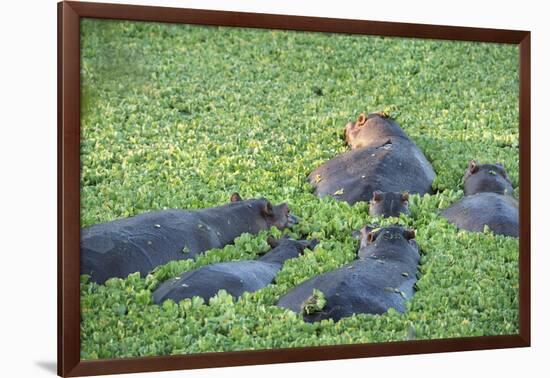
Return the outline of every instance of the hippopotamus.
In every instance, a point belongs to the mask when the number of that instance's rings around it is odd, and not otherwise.
[[[290,214],[289,206],[285,203],[274,206],[265,198],[243,200],[237,192],[231,196],[231,203],[221,206],[198,210],[187,210],[173,209],[150,212],[127,218],[81,228],[81,274],[88,274],[92,282],[102,283],[112,277],[126,278],[129,273],[139,272],[143,277],[156,267],[174,260],[191,259],[201,253],[214,248],[221,248],[233,242],[235,238],[244,233],[256,234],[273,226],[281,230],[291,226],[297,222],[297,218]]]
[[[475,160],[471,160],[464,176],[464,187],[465,197],[442,212],[442,215],[459,228],[476,232],[483,232],[486,225],[494,233],[518,238],[519,232],[519,222],[518,203],[514,197],[512,184],[502,164],[478,164]]]
[[[373,197],[369,204],[369,215],[373,216],[390,217],[398,217],[402,213],[406,215],[410,215],[408,204],[409,194],[406,192],[389,192],[373,191]]]
[[[308,179],[314,188],[316,196],[323,197],[328,195],[340,200],[353,204],[359,201],[369,201],[376,190],[387,192],[431,193],[431,186],[435,177],[435,173],[430,163],[419,149],[409,138],[397,123],[384,113],[372,113],[366,117],[362,113],[356,121],[348,123],[345,128],[345,140],[352,149],[326,162],[311,172]]]
[[[300,284],[279,299],[278,306],[303,314],[304,321],[312,322],[330,318],[336,321],[354,314],[382,314],[392,308],[399,312],[406,311],[406,301],[413,296],[420,256],[418,246],[414,239],[416,231],[398,226],[375,228],[366,225],[359,233],[360,245],[357,259],[343,267],[312,278]],[[311,305],[312,300],[319,299],[319,291],[323,294],[322,306],[316,307]]]
[[[286,260],[300,256],[306,248],[313,249],[319,241],[294,240],[284,237],[278,241],[270,237],[268,241],[272,249],[256,260],[235,261],[211,264],[186,272],[182,276],[166,281],[153,292],[153,302],[159,304],[169,299],[178,302],[186,298],[197,296],[207,300],[217,294],[219,290],[223,289],[228,293],[236,298],[240,297],[244,292],[254,292],[266,286],[272,282]]]
[[[465,172],[463,182],[464,180],[464,194],[467,196],[479,193],[492,192],[492,193],[513,195],[513,187],[510,179],[506,172],[504,167],[501,163],[491,164],[478,164],[476,160],[471,160],[468,167]]]

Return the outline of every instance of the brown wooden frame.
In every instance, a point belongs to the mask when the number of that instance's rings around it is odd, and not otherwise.
[[[530,79],[530,31],[521,31],[368,21],[219,11],[75,2],[60,2],[58,6],[58,374],[62,376],[77,376],[259,364],[443,352],[530,346]],[[519,45],[520,67],[519,121],[520,127],[520,238],[519,335],[509,335],[382,343],[216,353],[84,361],[80,361],[80,303],[79,280],[80,195],[80,21],[82,17],[176,23],[356,34],[502,43]]]

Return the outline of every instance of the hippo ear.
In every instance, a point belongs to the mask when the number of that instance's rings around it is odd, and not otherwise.
[[[373,200],[374,202],[378,202],[382,200],[382,192],[378,190],[373,192]]]
[[[377,226],[365,225],[364,227],[359,230],[353,231],[351,235],[356,239],[360,240],[364,237],[366,238],[368,233],[373,230]]]
[[[373,241],[377,238],[376,237],[375,233],[371,231],[367,235],[367,242],[370,243],[375,242]]]
[[[272,248],[276,248],[278,246],[279,242],[271,235],[269,235],[267,239],[267,241],[268,245]]]
[[[405,202],[409,200],[409,194],[408,192],[404,192],[401,194],[401,198],[403,202]]]
[[[366,123],[366,118],[364,113],[361,113],[358,117],[357,122],[356,120],[356,124],[357,126],[361,126]]]
[[[235,202],[242,201],[242,199],[239,193],[235,192],[231,195],[230,200],[231,202]]]
[[[367,238],[368,233],[378,227],[376,226],[370,225],[366,225],[358,231],[354,231],[352,234],[352,236],[360,240],[363,237]]]
[[[478,164],[476,160],[471,160],[469,163],[469,167],[468,169],[471,174],[475,173],[477,172],[479,168]]]
[[[410,240],[415,238],[416,232],[414,229],[406,229],[403,231],[403,235],[406,240]]]
[[[272,204],[268,201],[267,200],[262,210],[263,214],[269,216],[273,215],[273,208]]]

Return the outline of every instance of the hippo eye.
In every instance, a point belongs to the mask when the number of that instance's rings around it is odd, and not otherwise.
[[[392,239],[392,235],[389,233],[384,233],[383,238],[387,240],[391,240]]]

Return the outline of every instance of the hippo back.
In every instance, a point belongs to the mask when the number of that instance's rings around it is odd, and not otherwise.
[[[315,192],[320,198],[329,195],[352,204],[359,201],[369,201],[372,197],[374,191],[379,190],[385,192],[404,192],[424,194],[431,192],[431,187],[435,174],[431,165],[415,144],[406,138],[398,137],[392,137],[374,147],[364,147],[351,150],[328,161],[313,171],[309,176],[309,181],[315,188]]]
[[[471,231],[482,232],[486,225],[496,234],[518,237],[519,233],[519,220],[518,205],[515,199],[511,196],[494,193],[486,192],[467,196],[463,198],[458,202],[442,212],[442,215],[459,228]]]
[[[348,265],[336,270],[315,277],[302,283],[280,298],[278,306],[290,309],[295,312],[301,312],[304,303],[312,294],[314,289],[320,290],[324,295],[327,302],[322,310],[309,314],[304,314],[304,321],[317,321],[329,318],[336,320],[359,313],[380,314],[384,313],[390,308],[403,313],[406,309],[406,300],[412,297],[416,280],[416,273],[418,258],[404,260],[400,262],[393,262],[367,258],[368,259],[357,260]]]
[[[165,282],[153,292],[153,299],[155,303],[161,303],[168,299],[178,302],[186,298],[190,298],[197,296],[207,300],[217,294],[219,290],[223,289],[234,297],[239,297],[245,292],[253,292],[262,288],[271,283],[280,268],[280,264],[273,264],[256,261],[235,261],[230,262],[207,265],[185,273],[180,277],[175,278]]]
[[[139,272],[143,276],[156,267],[171,261],[194,258],[198,254],[213,248],[220,248],[233,242],[235,238],[244,233],[255,234],[269,226],[261,210],[265,204],[265,200],[248,200],[234,202],[223,206],[193,211],[171,209],[151,212],[88,227],[81,229],[81,274],[90,275],[92,281],[102,283],[110,277],[125,278],[129,273]]]
[[[111,277],[125,277],[129,274],[138,271],[144,276],[155,267],[172,260],[190,258],[200,251],[202,245],[220,245],[215,234],[213,235],[205,228],[198,228],[198,218],[196,213],[180,210],[167,210],[163,211],[152,212],[110,222],[87,227],[81,230],[81,274],[89,274],[92,280],[101,283]],[[189,231],[192,227],[197,231],[191,236]]]

